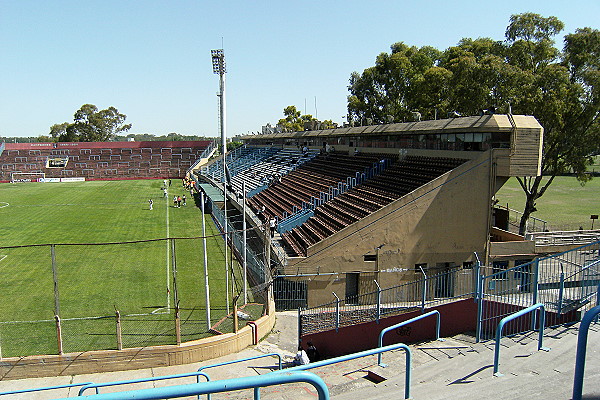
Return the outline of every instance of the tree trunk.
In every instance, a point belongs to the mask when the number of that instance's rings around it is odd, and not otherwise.
[[[529,193],[525,194],[527,195],[526,202],[521,219],[520,218],[519,233],[520,235],[525,236],[527,229],[527,222],[532,213],[536,210],[535,205],[535,201],[537,193]]]
[[[553,181],[556,175],[551,175],[546,183],[542,185],[543,176],[517,178],[517,179],[526,195],[526,201],[524,210],[520,221],[519,230],[519,234],[523,236],[526,234],[527,222],[532,213],[536,211],[536,201],[542,196]]]

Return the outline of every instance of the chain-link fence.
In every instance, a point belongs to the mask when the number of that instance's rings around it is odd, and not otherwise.
[[[378,320],[385,317],[433,307],[464,298],[471,298],[474,294],[475,289],[474,284],[475,280],[472,269],[463,269],[459,267],[420,279],[385,289],[378,288],[374,291],[345,298],[338,298],[330,303],[306,309],[300,310],[300,334],[305,335],[345,327],[360,323]]]
[[[207,317],[205,274],[203,262],[203,238],[176,238],[120,243],[90,244],[61,244],[9,247],[0,248],[2,285],[0,293],[0,357],[49,354],[170,344],[207,337],[215,333],[214,325],[226,318],[230,308],[226,303],[227,278],[224,266],[224,248],[221,235],[206,238],[207,244],[210,303],[210,322]],[[233,261],[230,286],[231,299],[241,292],[243,281],[238,263]],[[262,315],[262,304],[241,315],[253,320]],[[224,324],[219,332],[229,332]]]

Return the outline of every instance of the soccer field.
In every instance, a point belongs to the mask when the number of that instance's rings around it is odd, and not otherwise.
[[[33,354],[55,354],[57,350],[54,314],[58,313],[62,322],[64,352],[116,348],[115,333],[115,312],[119,310],[123,332],[123,347],[130,347],[174,343],[174,308],[178,302],[181,312],[183,341],[210,335],[206,324],[202,232],[202,213],[177,179],[168,189],[168,196],[164,197],[162,180],[130,180],[57,183],[34,183],[0,184],[0,272],[3,284],[0,290],[0,343],[2,356]],[[206,215],[206,227],[211,309],[211,323],[220,320],[226,313],[224,250],[223,242],[211,218]],[[173,196],[185,194],[188,198],[186,206],[174,207]],[[241,280],[238,267],[235,281],[239,293]],[[149,199],[153,199],[153,210],[149,208]]]
[[[549,230],[578,230],[580,226],[585,229],[591,229],[591,223],[590,216],[594,214],[600,214],[600,179],[596,177],[582,186],[575,177],[567,176],[560,176],[555,178],[548,190],[536,203],[537,212],[533,213],[532,216],[547,221]],[[525,194],[515,178],[511,178],[500,190],[496,196],[502,206],[508,204],[512,208],[522,212],[525,202]],[[596,222],[595,229],[600,227]]]

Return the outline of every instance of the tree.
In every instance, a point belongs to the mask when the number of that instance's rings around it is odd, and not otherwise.
[[[495,106],[499,111],[508,112],[510,106],[514,114],[534,115],[544,128],[544,145],[542,159],[542,177],[518,177],[519,182],[527,197],[519,230],[524,235],[527,220],[536,209],[536,202],[546,191],[558,174],[573,173],[582,184],[592,177],[586,173],[587,166],[592,162],[591,155],[599,150],[600,136],[600,31],[589,28],[578,29],[575,33],[566,35],[562,52],[555,47],[554,37],[562,31],[564,24],[555,17],[543,17],[531,12],[511,16],[504,43],[487,38],[463,39],[456,45],[441,52],[429,47],[416,48],[399,43],[392,45],[392,54],[381,53],[377,58],[375,66],[368,68],[361,74],[354,72],[350,78],[348,111],[355,119],[370,118],[376,123],[407,120],[408,113],[418,111],[422,116],[442,115],[454,111],[464,115],[476,115],[480,109]]]
[[[600,31],[587,28],[581,29],[565,37],[562,55],[552,46],[552,36],[560,32],[564,24],[553,17],[543,18],[538,15],[528,13],[512,17],[507,32],[507,41],[510,56],[517,61],[523,74],[529,78],[520,97],[516,97],[516,110],[521,113],[534,115],[544,127],[544,145],[542,161],[542,176],[532,177],[519,177],[518,180],[526,195],[526,202],[519,228],[521,234],[525,233],[527,220],[531,214],[536,211],[536,202],[547,190],[557,175],[567,173],[574,173],[579,181],[583,184],[592,177],[586,173],[587,166],[592,163],[592,155],[600,139],[598,118],[600,111]]]
[[[54,142],[57,140],[51,136],[47,135],[41,135],[36,138],[37,142],[42,143],[47,143]]]
[[[419,95],[426,101],[435,103],[440,101],[441,93],[434,93],[424,94],[424,81],[438,82],[448,77],[444,70],[432,70],[440,60],[441,52],[429,46],[419,48],[399,42],[391,46],[391,54],[382,53],[377,57],[375,66],[365,69],[362,74],[352,73],[349,86],[348,107],[350,118],[362,125],[367,119],[374,123],[381,123],[402,121],[411,117],[413,111],[417,111]],[[433,85],[427,90],[432,90]]]
[[[285,131],[296,132],[300,131],[304,131],[304,123],[306,122],[317,121],[312,115],[301,115],[301,113],[295,106],[291,105],[285,108],[283,112],[285,117],[279,120],[277,125],[281,127]]]
[[[119,133],[128,131],[131,127],[131,124],[124,124],[127,115],[121,114],[114,106],[100,111],[95,105],[89,104],[84,104],[74,115],[74,123],[69,123],[55,124],[50,129],[50,136],[61,142],[96,142],[107,141],[113,138]]]

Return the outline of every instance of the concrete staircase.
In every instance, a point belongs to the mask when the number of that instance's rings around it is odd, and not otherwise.
[[[546,328],[543,346],[552,348],[549,352],[537,350],[537,333],[533,332],[501,339],[499,372],[504,375],[500,377],[493,376],[494,340],[477,344],[472,336],[460,335],[440,341],[434,341],[411,346],[413,358],[411,398],[432,400],[453,399],[570,399],[572,390],[578,328],[578,324],[568,327]],[[310,370],[323,378],[329,388],[331,398],[338,400],[379,399],[403,399],[405,386],[405,351],[400,350],[383,354],[383,362],[388,365],[385,369],[377,365],[377,357],[373,356]],[[600,399],[600,324],[591,327],[588,342],[588,353],[584,386],[584,399]],[[308,385],[286,385],[281,387],[261,389],[261,399],[314,399],[316,395]]]
[[[537,350],[537,336],[535,332],[501,339],[501,345],[499,370],[504,376],[499,377],[493,376],[493,362],[495,342],[475,343],[474,338],[464,335],[460,335],[441,341],[429,342],[413,347],[414,361],[413,365],[411,398],[432,400],[439,399],[512,399],[516,398],[533,399],[570,399],[572,390],[577,338],[577,326],[545,329],[544,346],[552,348],[549,352]],[[372,384],[359,391],[346,392],[335,396],[336,399],[355,399],[359,397],[373,399],[389,399],[393,391],[393,398],[403,398],[404,376],[402,356],[397,360],[392,360],[399,352],[392,356],[384,355],[384,362],[394,365],[388,374],[389,378],[378,384]],[[590,331],[584,388],[584,393],[588,399],[600,399],[600,326],[596,325]]]

